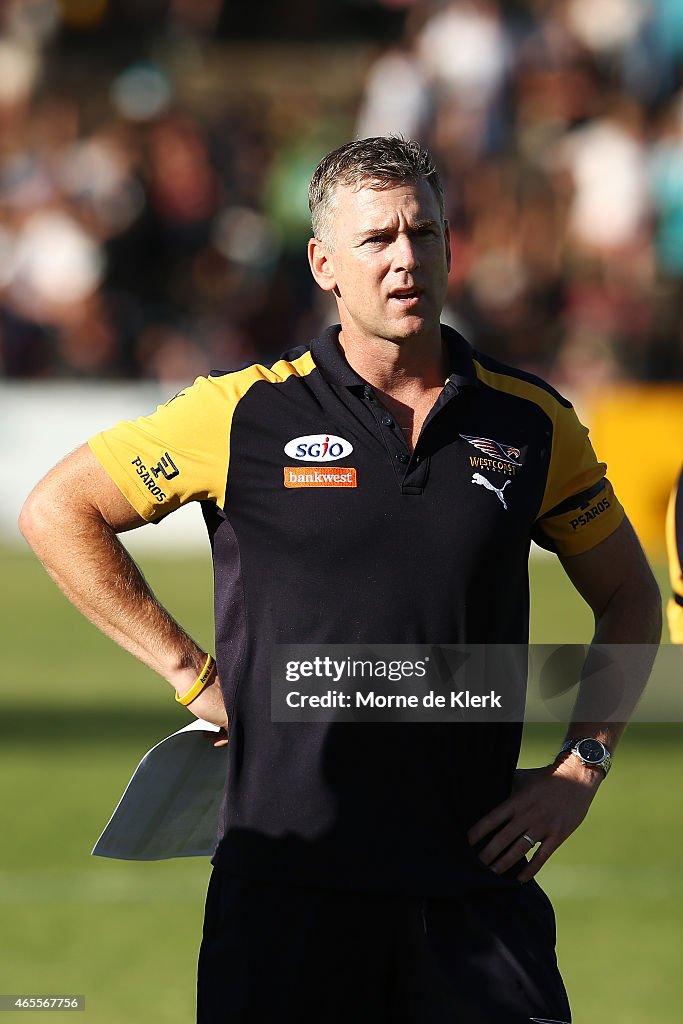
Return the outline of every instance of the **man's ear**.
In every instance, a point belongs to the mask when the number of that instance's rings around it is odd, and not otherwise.
[[[309,265],[314,279],[320,288],[325,291],[333,291],[336,287],[336,280],[330,253],[320,240],[311,237],[308,244],[308,253]]]

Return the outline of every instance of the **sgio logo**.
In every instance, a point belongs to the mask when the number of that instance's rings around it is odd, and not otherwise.
[[[343,438],[332,435],[319,434],[303,436],[290,440],[283,449],[286,455],[295,460],[309,462],[327,462],[337,460],[347,456],[353,451],[353,446]]]

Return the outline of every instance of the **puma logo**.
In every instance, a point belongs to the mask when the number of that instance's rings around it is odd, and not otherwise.
[[[503,493],[506,486],[512,482],[511,480],[506,480],[501,489],[496,487],[480,473],[474,473],[470,482],[484,486],[488,490],[495,492],[497,496],[506,510],[508,509]]]

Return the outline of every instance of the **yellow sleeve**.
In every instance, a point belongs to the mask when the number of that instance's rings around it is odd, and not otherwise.
[[[555,407],[552,449],[548,476],[534,536],[543,544],[561,555],[575,555],[590,550],[613,533],[623,520],[624,511],[605,475],[607,465],[598,461],[588,436],[588,430],[579,420],[573,408],[557,403]]]
[[[671,642],[683,645],[683,481],[683,469],[671,494],[667,510],[666,527],[666,540],[669,575],[673,594],[667,605],[667,616]]]
[[[150,415],[119,424],[94,436],[88,443],[95,456],[130,503],[143,518],[152,521],[193,500],[211,500],[220,505],[224,504],[229,456],[229,433],[235,401],[240,397],[239,390],[224,386],[225,378],[200,378]]]

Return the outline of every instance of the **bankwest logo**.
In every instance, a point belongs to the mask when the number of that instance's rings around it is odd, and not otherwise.
[[[295,467],[284,467],[284,487],[289,488],[314,487],[357,487],[357,477],[355,468],[337,467],[331,469],[309,466],[297,466]]]

